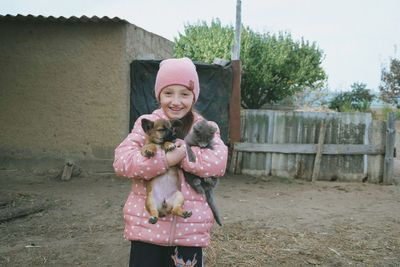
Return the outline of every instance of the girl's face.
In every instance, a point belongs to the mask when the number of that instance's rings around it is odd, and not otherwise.
[[[186,115],[191,109],[193,104],[194,98],[194,94],[189,89],[184,86],[180,85],[171,85],[162,89],[160,96],[160,101],[161,107],[170,119],[180,119]]]

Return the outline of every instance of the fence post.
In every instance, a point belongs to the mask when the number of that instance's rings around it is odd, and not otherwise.
[[[232,89],[232,94],[230,103],[230,107],[229,136],[231,146],[233,147],[234,142],[240,142],[240,130],[241,124],[240,119],[240,109],[241,103],[240,105],[241,98],[240,93],[241,71],[242,64],[240,60],[232,60],[231,63],[232,63],[233,79],[232,84],[233,88]]]
[[[387,114],[387,120],[386,141],[385,155],[384,164],[384,168],[383,183],[386,184],[393,184],[393,158],[394,154],[395,138],[396,133],[395,130],[395,124],[396,118],[395,113],[392,113],[392,112]]]
[[[316,154],[313,171],[312,178],[312,182],[314,182],[317,180],[320,168],[320,163],[321,163],[323,147],[325,136],[326,130],[326,126],[325,122],[323,122],[320,129],[318,142]]]
[[[241,136],[240,137],[241,131],[241,123],[240,110],[241,104],[240,87],[242,66],[240,60],[231,60],[233,74],[232,89],[232,93],[229,110],[230,114],[229,125],[229,143],[232,150],[232,154],[230,168],[229,167],[230,172],[234,173],[236,168],[238,152],[234,150],[234,142],[240,142]]]

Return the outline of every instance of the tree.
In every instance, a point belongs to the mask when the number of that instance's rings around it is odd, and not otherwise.
[[[326,80],[322,80],[312,88],[306,87],[301,91],[295,93],[291,98],[287,98],[282,102],[293,106],[300,107],[311,107],[322,106],[327,107],[328,103],[327,98],[329,94],[329,90],[326,84]]]
[[[381,93],[380,95],[381,99],[387,103],[396,105],[399,110],[400,106],[400,60],[393,58],[390,63],[390,68],[391,69],[387,70],[383,67],[381,74],[381,84],[379,87]]]
[[[363,83],[357,82],[351,85],[351,91],[345,92],[340,93],[333,98],[329,103],[329,108],[335,109],[340,112],[343,111],[355,110],[358,111],[365,112],[370,106],[375,97],[375,94],[370,93],[370,89],[366,89],[367,85]]]
[[[233,27],[231,26],[222,27],[220,19],[212,20],[210,27],[205,21],[203,21],[193,25],[188,24],[184,26],[184,34],[179,33],[179,39],[174,36],[174,57],[188,57],[195,61],[211,63],[213,62],[215,58],[219,58],[229,60],[231,53],[231,46],[233,45],[234,31]]]
[[[243,27],[241,38],[241,51],[240,56],[243,72],[241,84],[242,107],[256,109],[267,103],[274,103],[305,89],[320,87],[320,82],[325,80],[326,75],[321,66],[323,52],[317,48],[315,43],[310,44],[307,40],[294,41],[289,33],[280,33],[276,35],[267,33],[262,34],[255,32],[248,27]],[[179,34],[179,39],[175,38],[174,57],[186,56],[198,61],[212,63],[215,58],[230,59],[231,46],[233,45],[234,30],[232,26],[222,26],[218,19],[212,21],[210,27],[204,22],[193,25],[185,25],[184,34]]]

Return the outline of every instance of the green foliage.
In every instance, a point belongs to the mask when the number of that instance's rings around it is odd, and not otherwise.
[[[296,92],[293,96],[286,98],[282,101],[280,103],[297,107],[316,107],[318,106],[322,108],[328,106],[327,97],[329,95],[329,91],[325,84],[326,80],[323,80],[315,84],[314,88],[306,87],[301,91]]]
[[[385,105],[382,109],[382,113],[384,121],[385,120],[387,120],[387,114],[391,112],[395,113],[396,115],[396,119],[399,120],[400,118],[400,109],[393,108],[388,105]]]
[[[340,107],[340,111],[343,112],[354,112],[356,111],[353,107],[350,102],[345,101]]]
[[[231,26],[222,27],[220,20],[217,19],[212,21],[209,27],[205,21],[203,21],[193,25],[188,24],[184,26],[184,34],[179,33],[179,39],[174,38],[174,57],[188,57],[195,61],[201,62],[212,63],[215,58],[230,59],[231,46],[233,45],[234,31],[233,27]]]
[[[381,92],[380,98],[387,103],[396,105],[397,108],[400,108],[400,59],[396,59],[392,58],[390,64],[390,70],[382,69],[381,76],[381,84],[379,88]]]
[[[369,101],[365,100],[361,102],[359,106],[359,111],[362,112],[367,112],[370,108],[372,101]]]
[[[258,108],[267,103],[272,103],[277,102],[287,97],[293,96],[296,92],[300,92],[307,88],[317,89],[318,82],[325,79],[326,76],[320,65],[322,58],[322,52],[318,50],[314,44],[311,45],[303,40],[300,42],[294,42],[289,33],[281,33],[278,35],[262,34],[254,32],[248,28],[243,30],[242,39],[242,44],[241,59],[243,63],[242,94],[243,106],[246,108]]]
[[[254,31],[247,27],[243,27],[241,38],[241,58],[243,71],[241,85],[242,107],[256,109],[267,103],[274,103],[303,90],[321,87],[321,81],[326,80],[326,75],[321,66],[323,52],[317,48],[315,43],[310,44],[307,40],[294,41],[289,33],[280,33],[276,35],[267,33],[262,34]],[[222,26],[218,18],[209,26],[204,22],[193,25],[185,25],[184,34],[179,34],[179,39],[175,38],[174,57],[188,56],[191,60],[212,63],[215,57],[229,60],[234,37],[234,30],[232,26]]]
[[[366,89],[366,84],[362,83],[353,83],[351,86],[352,90],[348,92],[344,92],[340,93],[333,98],[329,103],[329,108],[334,109],[340,112],[344,112],[355,111],[365,112],[369,109],[372,102],[375,97],[374,95],[370,93],[370,89]]]

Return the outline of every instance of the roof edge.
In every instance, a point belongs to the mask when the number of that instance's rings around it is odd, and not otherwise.
[[[0,21],[41,21],[45,22],[64,23],[116,23],[131,24],[125,20],[118,17],[110,18],[106,16],[101,17],[95,16],[90,17],[84,16],[79,17],[73,16],[67,18],[62,16],[58,17],[50,16],[46,17],[41,15],[35,16],[30,14],[26,15],[16,14],[18,15],[12,15],[9,14],[5,15],[0,15]]]

